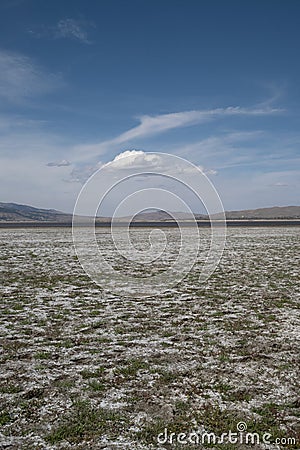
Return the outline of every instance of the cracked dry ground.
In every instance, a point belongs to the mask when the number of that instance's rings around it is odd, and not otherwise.
[[[204,286],[197,286],[197,272],[193,271],[176,288],[158,297],[136,300],[102,292],[87,276],[76,259],[70,229],[0,230],[1,260],[1,381],[0,448],[19,449],[151,449],[196,448],[191,445],[157,444],[157,435],[167,427],[169,432],[209,431],[218,434],[236,429],[236,424],[243,420],[250,431],[271,433],[273,437],[296,437],[298,444],[264,446],[260,444],[251,448],[299,448],[299,407],[299,246],[300,228],[229,229],[226,247],[222,260],[214,274]],[[249,448],[243,444],[210,444],[210,447],[226,449]],[[133,231],[139,243],[146,242],[149,230],[139,229]],[[98,236],[100,244],[108,240],[108,230],[100,230]],[[176,231],[169,229],[169,238]],[[207,235],[209,230],[200,231]]]

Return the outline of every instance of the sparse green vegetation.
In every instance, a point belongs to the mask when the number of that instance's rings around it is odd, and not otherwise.
[[[88,439],[95,436],[99,436],[103,433],[107,433],[114,437],[124,426],[124,421],[119,413],[108,412],[103,409],[93,407],[88,401],[81,400],[77,400],[67,414],[46,438],[47,442],[54,444],[64,440],[71,443],[77,443],[84,439]]]
[[[144,370],[149,368],[149,364],[143,360],[139,359],[132,359],[127,361],[125,366],[118,367],[116,370],[116,373],[126,378],[131,378],[136,376],[140,370]]]
[[[0,392],[6,394],[15,394],[21,391],[22,389],[20,386],[20,385],[9,382],[11,383],[1,385],[0,388]]]
[[[5,411],[0,412],[0,426],[4,426],[5,425],[11,421],[11,417],[8,411],[6,410],[7,411],[3,410]]]
[[[101,367],[98,367],[93,370],[91,370],[85,369],[80,372],[80,375],[83,377],[81,378],[87,379],[95,377],[101,377],[105,371],[105,369],[102,365]]]
[[[97,392],[100,391],[104,391],[106,388],[105,384],[101,382],[97,381],[94,379],[90,381],[89,381],[88,385],[90,389]]]
[[[279,235],[277,229],[230,230],[226,248],[221,264],[204,286],[197,285],[197,274],[193,271],[172,291],[157,297],[135,300],[112,294],[106,295],[84,274],[73,253],[70,230],[10,230],[0,232],[4,281],[0,291],[3,300],[1,304],[2,332],[0,360],[2,377],[0,389],[1,412],[0,417],[4,444],[31,450],[36,444],[53,448],[92,448],[120,441],[116,448],[156,449],[157,435],[167,426],[170,432],[186,432],[198,426],[217,434],[231,429],[235,432],[238,421],[245,421],[250,432],[271,432],[274,437],[296,437],[299,430],[299,339],[296,331],[299,318],[299,229],[282,229]],[[223,444],[213,448],[223,450],[245,450],[237,445]],[[109,249],[106,231],[102,230],[98,236],[105,248]],[[136,230],[141,244],[147,236],[146,230]],[[174,445],[168,449],[189,450],[196,447]],[[299,449],[299,442],[295,446],[287,445],[282,448]]]

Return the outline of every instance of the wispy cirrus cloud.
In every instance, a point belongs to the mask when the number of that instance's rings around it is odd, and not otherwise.
[[[219,158],[222,156],[227,157],[239,148],[247,146],[257,139],[263,140],[265,132],[262,130],[252,130],[250,131],[229,131],[207,137],[203,139],[173,148],[174,153],[187,157],[192,158],[196,156],[201,157],[206,157],[206,156]]]
[[[72,164],[69,161],[64,159],[65,160],[56,161],[52,162],[48,162],[46,165],[49,167],[62,167],[69,166]]]
[[[268,185],[272,187],[277,187],[281,188],[282,187],[287,187],[290,185],[287,183],[279,182],[275,182],[275,183]]]
[[[182,145],[172,146],[172,152],[192,160],[200,160],[207,167],[211,167],[219,173],[224,170],[239,170],[248,169],[269,171],[278,168],[299,166],[300,159],[298,150],[299,144],[299,136],[287,134],[275,134],[269,131],[261,129],[262,130],[241,131],[228,131],[222,131],[200,140]]]
[[[88,44],[92,42],[88,38],[88,34],[86,29],[84,29],[87,23],[70,18],[66,19],[60,20],[57,24],[55,32],[55,36],[58,38],[68,38],[80,41],[80,42]]]
[[[283,112],[283,109],[269,107],[247,108],[237,107],[218,108],[214,109],[186,111],[159,115],[154,116],[146,115],[139,117],[139,124],[125,132],[114,138],[97,144],[86,145],[82,145],[75,148],[74,156],[76,160],[81,161],[91,157],[104,154],[109,150],[117,146],[145,137],[149,137],[175,129],[203,123],[223,117],[238,116],[258,116],[269,115]]]
[[[38,28],[28,30],[28,32],[32,37],[37,38],[60,39],[68,39],[80,42],[86,44],[91,44],[92,42],[89,38],[89,33],[91,29],[95,28],[95,24],[92,22],[83,20],[79,20],[72,18],[66,18],[58,21],[55,25],[51,26],[41,26]]]
[[[17,53],[10,52],[5,50],[0,50],[0,98],[18,103],[19,102],[30,97],[47,93],[52,91],[64,84],[60,75],[46,73],[37,63],[27,56]]]
[[[173,113],[154,116],[144,115],[139,118],[140,124],[117,137],[113,141],[117,143],[122,143],[134,138],[143,137],[156,134],[173,129],[198,124],[224,116],[253,115],[263,115],[277,113],[282,111],[281,109],[268,107],[264,108],[252,108],[230,107],[225,108],[219,108],[208,110],[198,110]]]

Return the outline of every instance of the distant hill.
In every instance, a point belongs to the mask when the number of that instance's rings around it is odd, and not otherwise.
[[[225,211],[226,218],[230,220],[253,219],[259,220],[270,219],[300,219],[300,206],[288,206],[284,207],[272,207],[249,210],[233,211]],[[142,212],[136,215],[133,220],[134,222],[143,221],[168,221],[173,220],[171,211],[170,213],[164,211],[156,210],[158,211]],[[173,213],[179,220],[190,220],[192,217],[189,213],[177,212]],[[195,220],[208,220],[208,215],[202,214],[194,214]],[[129,216],[125,217],[119,219],[120,221],[129,218]],[[212,217],[221,217],[217,214]]]
[[[29,222],[41,221],[58,222],[71,221],[72,215],[65,213],[52,209],[44,209],[36,208],[31,206],[23,205],[12,203],[4,203],[0,202],[0,221],[20,222],[31,221]]]
[[[250,210],[232,211],[226,211],[226,219],[296,219],[300,218],[300,206],[286,206],[284,207],[274,207],[254,209]]]
[[[66,213],[52,209],[43,209],[30,206],[11,203],[0,203],[0,222],[72,222],[72,214]],[[226,218],[231,220],[252,219],[260,220],[267,219],[300,219],[300,206],[288,206],[284,207],[272,207],[249,210],[231,211],[226,211]],[[157,222],[172,221],[172,214],[159,210],[141,212],[132,219],[136,222],[150,222],[155,221]],[[182,213],[178,212],[174,215],[181,220],[188,220],[192,217],[187,213]],[[196,220],[203,220],[208,219],[208,215],[195,214]],[[97,222],[110,221],[110,217],[98,217]],[[124,217],[117,219],[120,221],[128,219],[130,217]]]
[[[190,220],[194,218],[200,220],[204,220],[208,218],[207,215],[203,215],[197,214],[193,215],[183,212],[168,212],[160,210],[155,210],[151,211],[147,211],[139,213],[132,219],[133,222],[137,222],[141,221],[152,222],[152,221],[159,222],[170,221],[174,220],[172,214],[174,215],[176,219],[183,220]],[[122,217],[118,218],[119,221],[131,219],[131,216]]]

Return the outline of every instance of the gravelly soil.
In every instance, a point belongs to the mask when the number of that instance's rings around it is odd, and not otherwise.
[[[75,255],[70,229],[0,230],[1,261],[1,317],[0,448],[23,449],[187,449],[207,447],[225,449],[249,448],[249,444],[198,444],[157,443],[157,435],[167,428],[168,433],[211,432],[220,435],[236,428],[238,422],[245,422],[249,431],[272,434],[272,446],[258,443],[250,448],[300,449],[299,336],[299,296],[300,228],[230,229],[225,252],[217,270],[204,286],[197,286],[194,270],[174,289],[158,297],[137,300],[104,293],[84,273]],[[134,230],[138,241],[146,240],[147,230]],[[284,444],[284,438],[296,438],[296,443]],[[105,241],[107,231],[101,230],[98,238]],[[282,439],[283,444],[275,442],[275,438]]]

